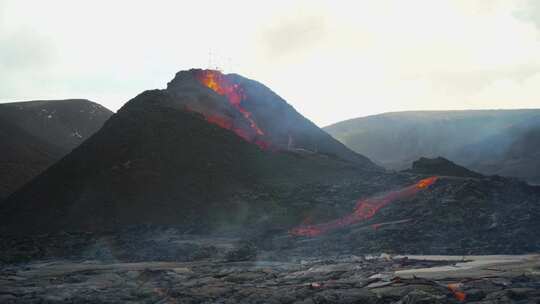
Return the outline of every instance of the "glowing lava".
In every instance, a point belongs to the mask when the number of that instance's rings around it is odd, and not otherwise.
[[[439,177],[430,177],[421,180],[415,184],[379,197],[370,198],[358,201],[352,213],[341,218],[325,223],[310,225],[302,225],[291,230],[290,233],[297,236],[307,236],[312,237],[320,235],[329,231],[337,229],[372,218],[380,209],[397,200],[413,197],[416,193],[432,185]]]
[[[447,285],[448,289],[451,291],[454,296],[458,301],[462,302],[466,300],[466,293],[462,291],[458,290],[462,287],[462,284],[460,283],[452,283]]]
[[[244,129],[234,124],[234,121],[218,116],[214,116],[202,113],[206,118],[206,120],[223,128],[233,131],[239,136],[247,141],[255,144],[264,149],[268,149],[271,144],[259,138],[265,135],[265,134],[258,126],[252,117],[252,113],[243,107],[242,103],[246,98],[244,90],[239,84],[233,82],[225,75],[218,71],[212,70],[202,70],[196,72],[195,76],[198,81],[205,86],[211,89],[218,94],[226,97],[230,105],[238,111],[248,123],[249,129]]]

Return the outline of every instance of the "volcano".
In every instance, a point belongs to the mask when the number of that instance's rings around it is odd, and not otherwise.
[[[7,231],[32,232],[67,230],[107,230],[134,224],[167,224],[184,226],[188,229],[209,229],[223,222],[241,224],[274,216],[284,219],[291,216],[290,208],[276,201],[274,193],[283,193],[311,183],[334,179],[338,176],[379,173],[380,169],[366,158],[346,148],[297,112],[281,98],[261,84],[237,75],[224,75],[216,71],[202,70],[191,70],[178,73],[165,90],[146,91],[128,102],[96,133],[60,161],[10,197],[2,205],[2,221]],[[206,77],[215,77],[216,84],[206,81]]]
[[[6,199],[0,206],[0,233],[7,238],[40,234],[54,235],[62,231],[85,231],[100,235],[104,232],[118,232],[133,227],[171,227],[180,233],[245,235],[256,238],[258,246],[278,246],[281,255],[335,254],[365,252],[456,253],[518,253],[538,251],[538,222],[540,189],[512,179],[466,174],[446,160],[424,161],[410,172],[385,172],[364,157],[344,147],[298,113],[282,99],[259,83],[236,75],[226,75],[210,70],[190,70],[178,73],[166,89],[145,91],[128,102],[96,132],[71,152]],[[13,244],[8,242],[2,248],[10,248]]]

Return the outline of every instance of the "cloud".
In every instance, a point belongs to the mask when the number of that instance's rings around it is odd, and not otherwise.
[[[498,108],[503,108],[508,107],[509,104],[513,104],[517,107],[524,108],[538,108],[540,105],[540,95],[538,92],[538,88],[540,88],[540,72],[539,72],[524,79],[506,78],[497,79],[493,81],[474,94],[469,98],[469,102],[477,108],[487,107]]]
[[[64,0],[39,1],[21,0],[0,0],[0,100],[79,97],[90,98],[115,110],[143,90],[164,87],[179,69],[208,66],[210,50],[214,56],[212,63],[265,83],[316,123],[323,125],[349,118],[389,111],[404,110],[506,107],[510,108],[532,106],[540,96],[540,91],[533,90],[540,65],[540,37],[538,1],[532,0],[419,0],[399,1],[383,0],[338,2],[318,0],[256,2],[244,0],[212,1],[206,2],[159,0],[153,2],[96,0],[84,2]]]
[[[315,44],[323,39],[325,34],[325,20],[323,16],[297,16],[294,18],[288,17],[284,20],[280,19],[278,23],[264,30],[261,34],[262,38],[262,42],[265,46],[270,56],[279,57],[283,55],[288,55],[292,53],[313,48]]]
[[[19,96],[24,99],[22,92],[28,92],[32,91],[39,92],[43,91],[51,77],[50,70],[54,63],[54,47],[33,31],[24,29],[13,31],[0,31],[0,71],[0,99],[13,96]]]
[[[540,2],[533,0],[527,0],[525,1],[520,1],[520,5],[518,9],[516,9],[515,14],[516,17],[526,21],[534,23],[540,29]]]
[[[47,44],[44,40],[35,33],[28,31],[21,30],[14,32],[0,33],[0,45],[3,45],[0,49],[0,66],[2,70],[37,68],[46,66],[52,63],[53,56],[52,46]]]

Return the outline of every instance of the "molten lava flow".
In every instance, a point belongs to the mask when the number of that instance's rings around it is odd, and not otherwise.
[[[221,117],[213,116],[202,113],[210,123],[212,123],[226,129],[231,130],[244,139],[257,145],[263,149],[267,149],[270,148],[270,144],[258,137],[265,135],[265,134],[258,126],[252,117],[252,113],[243,107],[242,103],[246,98],[243,88],[238,84],[232,82],[224,75],[221,72],[212,70],[203,70],[197,72],[195,76],[200,83],[211,89],[218,94],[226,97],[229,102],[244,118],[248,122],[250,129],[246,130],[234,125],[234,122]]]
[[[341,218],[326,223],[311,225],[302,225],[291,230],[290,233],[297,236],[307,236],[311,237],[320,235],[326,232],[340,228],[369,219],[373,217],[380,209],[397,200],[409,198],[413,196],[418,192],[432,185],[439,177],[430,177],[425,179],[424,179],[413,185],[400,190],[391,192],[383,196],[379,197],[370,198],[358,201],[352,213]]]
[[[422,180],[416,184],[416,186],[419,190],[420,189],[426,188],[434,183],[438,178],[439,177],[431,177]]]

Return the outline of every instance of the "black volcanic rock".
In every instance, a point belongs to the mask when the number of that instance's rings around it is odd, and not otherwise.
[[[210,123],[199,113],[186,109],[180,99],[166,90],[146,91],[130,101],[106,122],[100,130],[60,161],[6,200],[0,213],[4,231],[16,233],[68,230],[107,230],[134,224],[167,224],[184,226],[188,229],[210,229],[224,223],[243,224],[271,217],[275,212],[279,218],[294,217],[294,212],[282,202],[276,202],[275,196],[301,185],[323,180],[332,180],[335,176],[358,175],[363,170],[361,165],[333,156],[292,151],[265,151],[228,130]],[[220,97],[199,85],[200,94],[208,98]]]
[[[375,253],[380,252],[404,254],[405,253],[446,255],[481,254],[521,254],[538,252],[540,248],[540,221],[537,220],[540,215],[540,187],[534,187],[515,179],[494,176],[485,178],[473,178],[442,177],[427,191],[420,193],[414,198],[393,203],[382,209],[371,219],[313,239],[305,246],[301,246],[302,238],[287,248],[292,252],[284,252],[284,256],[298,255],[300,251],[304,256],[314,252],[327,256],[342,254]]]
[[[85,100],[46,100],[0,104],[0,148],[2,152],[2,158],[0,162],[0,201],[4,198],[30,180],[69,152],[98,130],[113,113],[98,104]]]
[[[442,157],[432,158],[428,158],[422,157],[412,163],[412,168],[406,171],[415,173],[419,174],[434,175],[444,176],[467,177],[471,177],[478,178],[483,177],[483,175],[456,164]]]

